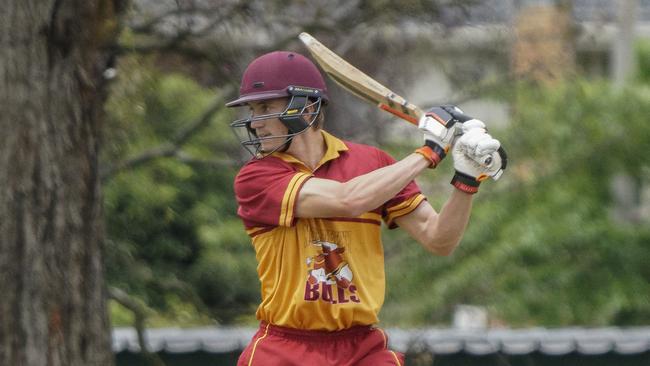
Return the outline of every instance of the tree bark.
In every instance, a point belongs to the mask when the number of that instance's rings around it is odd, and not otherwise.
[[[5,0],[0,17],[0,294],[0,365],[113,365],[102,258],[103,234],[102,201],[98,168],[101,123],[106,84],[102,73],[112,59],[111,50],[119,30],[118,14],[125,5],[120,0]]]

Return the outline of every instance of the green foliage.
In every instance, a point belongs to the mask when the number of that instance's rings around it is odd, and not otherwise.
[[[456,304],[486,305],[495,322],[516,326],[539,325],[624,325],[647,324],[650,320],[650,265],[650,230],[646,221],[631,223],[614,220],[611,213],[615,206],[610,187],[614,175],[625,174],[647,186],[650,174],[644,152],[650,151],[650,93],[647,61],[641,56],[639,84],[615,92],[606,83],[575,80],[551,87],[512,84],[508,94],[514,117],[505,130],[490,130],[503,142],[511,162],[501,182],[486,182],[477,196],[470,225],[460,248],[449,258],[430,256],[401,230],[385,231],[388,294],[381,318],[387,323],[401,326],[448,323]],[[151,324],[204,324],[208,322],[249,322],[260,297],[254,253],[236,213],[232,184],[241,150],[226,125],[233,117],[225,110],[216,112],[209,126],[195,134],[182,148],[191,161],[162,157],[117,173],[104,184],[108,239],[107,256],[108,281],[145,302],[152,309]],[[182,76],[159,74],[147,61],[124,59],[121,69],[129,71],[115,85],[107,108],[108,118],[103,161],[107,167],[169,143],[213,102],[215,93]],[[439,208],[451,189],[448,183],[452,170],[450,161],[418,180],[434,206]],[[119,305],[111,304],[114,324],[128,324],[132,318]],[[410,142],[385,147],[398,157],[413,151]]]
[[[113,326],[133,326],[135,319],[133,312],[125,308],[115,301],[113,300],[109,300],[108,305],[109,312],[111,317],[111,322]]]
[[[477,197],[470,225],[460,248],[451,258],[437,258],[423,255],[423,251],[402,234],[387,233],[388,268],[400,268],[389,272],[389,295],[382,318],[389,323],[412,324],[449,322],[454,304],[468,303],[486,306],[496,321],[518,326],[535,325],[557,326],[570,325],[646,324],[650,319],[650,270],[646,260],[650,257],[650,230],[647,225],[621,222],[613,219],[611,213],[614,203],[610,193],[610,183],[615,174],[628,174],[639,182],[649,182],[647,161],[641,158],[645,151],[650,151],[650,126],[646,123],[650,110],[650,90],[645,87],[633,87],[618,93],[604,83],[574,81],[548,88],[519,85],[514,88],[514,119],[506,130],[495,131],[509,151],[510,165],[502,181],[486,183]]]
[[[207,321],[206,314],[219,322],[229,322],[242,313],[248,313],[258,299],[253,250],[237,217],[232,185],[237,166],[231,151],[239,148],[227,124],[232,118],[227,111],[217,111],[209,126],[197,132],[182,148],[185,157],[190,156],[190,163],[171,157],[163,156],[110,177],[104,187],[107,233],[107,274],[109,283],[144,301],[152,310],[155,324],[170,322],[198,323]],[[122,69],[129,71],[113,88],[112,96],[107,106],[110,127],[105,136],[104,164],[111,165],[170,144],[178,133],[200,117],[215,99],[216,92],[204,89],[191,80],[178,75],[162,75],[149,65],[126,59]],[[125,320],[117,309],[113,313],[119,323]]]
[[[650,40],[644,39],[638,41],[636,45],[637,61],[637,79],[638,81],[647,85],[650,84]]]

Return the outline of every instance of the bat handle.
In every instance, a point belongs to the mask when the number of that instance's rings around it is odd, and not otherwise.
[[[448,113],[456,120],[461,123],[465,122],[474,118],[463,113],[462,112],[459,108],[453,105],[441,105],[443,106],[439,106]]]

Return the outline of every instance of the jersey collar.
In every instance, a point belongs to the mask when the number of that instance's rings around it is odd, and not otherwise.
[[[337,159],[340,155],[340,152],[349,150],[343,141],[336,137],[321,129],[321,133],[324,139],[327,148],[326,149],[325,153],[318,164],[316,168],[317,169],[324,164],[331,160]],[[280,152],[276,152],[271,155],[277,157],[288,163],[296,163],[305,166],[303,162],[291,155],[284,153]]]

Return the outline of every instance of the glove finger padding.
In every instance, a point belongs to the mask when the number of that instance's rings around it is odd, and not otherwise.
[[[473,151],[469,152],[468,155],[472,157],[475,161],[480,163],[486,166],[491,163],[485,159],[492,155],[501,148],[499,141],[490,137],[489,139],[483,139],[479,141]]]
[[[495,180],[499,179],[502,174],[507,162],[507,158],[504,151],[501,147],[499,141],[493,138],[485,132],[485,128],[468,126],[468,131],[458,139],[452,151],[456,173],[452,180],[452,184],[459,189],[469,193],[473,193],[477,192],[481,181],[491,177]]]
[[[480,120],[476,119],[472,119],[467,121],[462,124],[462,130],[463,134],[475,129],[482,129],[484,133],[485,131],[486,133],[486,127],[484,123]]]
[[[488,149],[494,144],[488,141],[492,138],[481,129],[474,129],[466,133],[459,138],[455,145],[455,148],[465,154],[469,157],[473,159],[497,150],[498,146],[492,151]]]
[[[491,169],[494,173],[490,174],[491,178],[496,181],[500,178],[507,166],[507,155],[503,147],[499,147],[496,154],[492,154],[493,161],[491,162],[492,166]]]
[[[504,149],[500,146],[500,142],[486,133],[486,126],[481,120],[473,119],[465,122],[462,126],[462,130],[465,135],[469,134],[473,137],[466,138],[470,141],[469,146],[476,146],[473,150],[465,146],[467,153],[473,160],[486,167],[495,171],[489,175],[495,180],[500,177],[507,164],[507,156]],[[482,135],[486,135],[488,138]]]

